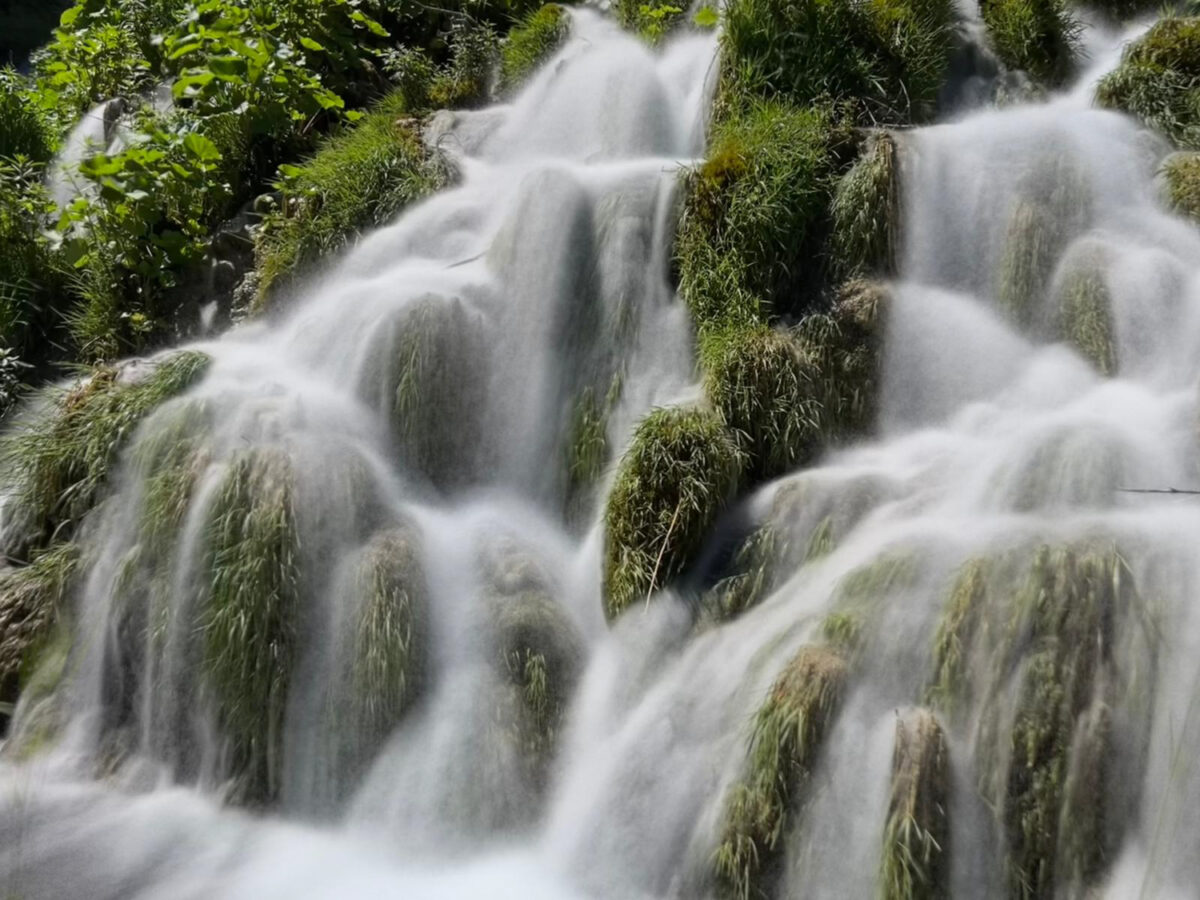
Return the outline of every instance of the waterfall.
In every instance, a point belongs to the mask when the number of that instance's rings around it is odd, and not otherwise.
[[[110,496],[85,523],[79,607],[56,689],[23,695],[0,774],[0,885],[13,897],[682,897],[714,896],[713,865],[733,868],[748,830],[777,826],[780,852],[769,864],[779,897],[873,897],[898,845],[938,869],[951,897],[1010,897],[1015,879],[1033,896],[1189,897],[1200,874],[1200,771],[1188,750],[1199,738],[1198,507],[1187,497],[1126,489],[1196,488],[1200,307],[1200,233],[1158,205],[1155,175],[1167,150],[1126,118],[1090,106],[1095,76],[1116,61],[1109,47],[1074,89],[1035,103],[971,112],[896,136],[903,218],[898,277],[887,288],[882,390],[876,433],[760,488],[738,512],[764,547],[761,601],[726,623],[697,621],[695,597],[667,589],[605,626],[600,592],[604,497],[635,426],[652,408],[699,401],[691,322],[668,277],[679,167],[701,157],[718,47],[715,36],[681,35],[654,52],[592,11],[573,11],[573,36],[511,103],[441,116],[426,131],[459,174],[458,183],[366,237],[277,317],[193,347],[212,359],[201,382],[151,413],[132,436]],[[775,792],[784,778],[807,786],[782,825]],[[803,759],[795,773],[768,752],[766,728]],[[51,721],[62,732],[49,751],[23,758]]]

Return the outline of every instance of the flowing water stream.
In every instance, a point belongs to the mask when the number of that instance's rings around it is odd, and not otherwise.
[[[1123,117],[1090,108],[1090,82],[1046,102],[978,113],[902,135],[903,275],[890,291],[879,434],[760,490],[750,512],[805,551],[777,556],[766,600],[728,624],[697,629],[690,599],[665,593],[606,628],[600,598],[602,492],[576,485],[569,453],[582,397],[605,406],[603,442],[618,450],[649,408],[698,399],[688,312],[667,283],[677,165],[701,156],[716,46],[713,36],[679,38],[657,54],[585,11],[566,46],[510,105],[455,115],[437,126],[462,181],[366,238],[279,322],[246,327],[202,348],[214,361],[202,384],[152,415],[135,438],[113,496],[88,523],[89,561],[59,714],[65,736],[37,761],[0,768],[0,885],[9,897],[691,897],[705,894],[730,790],[742,774],[753,711],[798,648],[827,640],[832,614],[856,628],[846,690],[827,732],[801,825],[789,833],[779,875],[782,897],[872,897],[879,874],[898,721],[939,696],[948,756],[949,883],[953,897],[1007,896],[1006,854],[1037,805],[996,813],[1032,777],[1058,778],[1064,815],[1051,851],[1063,895],[1188,897],[1200,876],[1200,771],[1188,750],[1200,740],[1200,615],[1193,600],[1200,578],[1200,508],[1185,497],[1122,493],[1119,488],[1197,487],[1197,381],[1200,376],[1200,233],[1160,209],[1153,179],[1165,150]],[[256,536],[297,575],[266,621],[286,610],[293,657],[286,693],[270,685],[233,710],[207,679],[194,628],[201,568],[227,566],[227,590],[256,589],[256,568],[211,552],[213,523]],[[418,573],[425,612],[405,623],[405,639],[420,643],[420,692],[396,728],[376,734],[377,711],[357,704],[364,617],[374,613],[360,573],[382,557]],[[169,534],[145,528],[168,447],[185,447],[186,495]],[[556,726],[557,748],[538,745],[519,687],[537,675],[564,686]],[[279,755],[252,746],[234,759],[215,722],[235,730],[265,717],[277,724]],[[508,636],[525,628],[546,637],[541,662],[505,657]],[[1056,770],[1014,759],[1048,731],[1064,748]],[[45,712],[23,699],[13,731],[31,733]],[[261,817],[222,805],[271,797],[278,811]],[[978,597],[969,627],[951,614],[964,588]],[[1038,719],[1041,683],[1063,688],[1050,716]],[[960,647],[953,659],[934,650],[947,635]],[[219,513],[243,499],[245,520]]]

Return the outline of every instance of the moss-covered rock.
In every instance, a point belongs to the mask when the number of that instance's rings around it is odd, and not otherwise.
[[[585,658],[583,641],[565,611],[555,600],[550,580],[530,552],[511,542],[502,540],[485,553],[483,578],[488,606],[495,632],[497,672],[517,692],[518,704],[508,729],[527,768],[529,785],[538,794],[547,786],[549,766],[555,752],[569,702],[581,674]]]
[[[925,709],[914,709],[897,719],[892,765],[892,781],[883,840],[879,896],[884,900],[938,900],[949,896],[949,858],[950,826],[948,817],[951,776],[949,762],[949,750],[943,730],[933,713]]]
[[[831,246],[831,263],[841,278],[883,276],[893,273],[896,265],[900,225],[899,175],[897,137],[889,131],[876,131],[866,140],[855,163],[838,182],[832,204],[833,226]]]
[[[720,124],[713,133],[708,161],[687,174],[686,197],[676,241],[680,288],[700,331],[750,327],[764,321],[769,313],[796,314],[811,307],[822,275],[821,251],[829,230],[829,206],[842,149],[850,144],[849,131],[835,124],[831,113],[823,108],[797,109],[778,102],[754,104],[749,110]]]
[[[564,7],[556,3],[549,3],[528,15],[510,31],[501,48],[500,91],[510,92],[519,87],[566,39],[570,28],[569,16]]]
[[[366,230],[390,222],[403,208],[440,188],[449,176],[440,161],[423,143],[418,122],[411,117],[404,95],[398,90],[379,102],[355,127],[326,141],[315,154],[299,166],[285,167],[282,202],[265,216],[257,234],[258,294],[253,311],[263,311],[281,291],[323,259],[342,250]]]
[[[1169,16],[1159,20],[1139,39],[1127,47],[1118,66],[1102,79],[1097,88],[1096,100],[1101,106],[1121,110],[1135,116],[1148,126],[1159,131],[1182,148],[1200,149],[1200,111],[1195,100],[1195,82],[1200,73],[1200,17],[1183,17]]]
[[[746,773],[731,789],[726,802],[726,816],[721,839],[713,861],[719,895],[740,900],[772,896],[772,887],[778,877],[783,841],[797,814],[827,731],[838,708],[846,675],[846,665],[837,653],[818,647],[804,647],[794,656],[772,686],[754,719]]]
[[[747,477],[756,482],[779,475],[811,458],[820,441],[820,414],[817,385],[818,375],[804,345],[789,331],[763,328],[725,331],[706,335],[701,348],[706,392],[748,457]]]
[[[879,0],[850,4],[810,0],[734,0],[725,6],[725,28],[722,36],[724,104],[734,95],[784,99],[803,107],[821,100],[847,101],[864,124],[917,122],[932,116],[946,70],[952,42],[953,4],[940,0]]]
[[[1058,338],[1070,344],[1104,376],[1116,375],[1118,364],[1112,318],[1112,300],[1106,277],[1106,259],[1102,248],[1090,243],[1068,253],[1060,266],[1054,298],[1055,333]]]
[[[1173,154],[1167,158],[1162,167],[1162,175],[1165,182],[1165,200],[1172,210],[1196,223],[1200,223],[1200,153],[1183,152]]]
[[[4,438],[0,454],[5,461],[6,481],[13,495],[6,513],[5,553],[18,559],[31,549],[47,547],[52,541],[68,539],[85,514],[96,504],[119,452],[143,419],[159,405],[196,383],[206,371],[209,359],[204,353],[185,351],[151,364],[100,368],[69,388],[50,388],[43,399],[43,412],[17,424]]]
[[[203,644],[203,669],[218,728],[227,745],[226,767],[231,798],[252,805],[268,803],[277,795],[281,779],[282,727],[295,647],[296,619],[300,588],[299,548],[294,505],[294,478],[288,456],[275,448],[240,451],[231,461],[207,513],[205,571],[208,580],[200,603],[198,627]]]
[[[1073,70],[1077,43],[1081,27],[1064,0],[982,0],[980,10],[994,50],[1004,65],[1011,69],[1024,71],[1041,84],[1052,87],[1062,84]]]
[[[717,415],[696,409],[668,408],[652,411],[637,427],[630,446],[621,461],[605,512],[605,612],[610,621],[635,602],[643,601],[686,568],[699,550],[718,513],[734,495],[744,464],[743,454]]]

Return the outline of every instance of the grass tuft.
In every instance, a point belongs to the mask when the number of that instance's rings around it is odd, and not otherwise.
[[[1064,0],[983,0],[980,9],[994,51],[1008,69],[1024,71],[1041,84],[1050,87],[1060,86],[1072,74],[1082,27]]]
[[[874,132],[866,142],[856,162],[839,181],[832,202],[833,229],[831,247],[831,262],[842,278],[888,275],[895,271],[900,222],[899,183],[896,137],[888,131]]]
[[[521,20],[509,33],[501,47],[500,90],[506,92],[515,91],[544,61],[560,47],[569,33],[570,21],[566,10],[557,3],[548,3]]]
[[[645,602],[653,592],[681,573],[695,557],[718,513],[734,495],[746,460],[717,415],[696,409],[655,409],[638,425],[630,445],[620,463],[605,513],[605,612],[610,621],[634,603]]]

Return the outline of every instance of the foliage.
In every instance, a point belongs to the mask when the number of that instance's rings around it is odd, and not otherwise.
[[[777,873],[782,843],[815,766],[823,739],[838,707],[846,675],[846,665],[838,654],[820,647],[803,647],[789,662],[770,689],[755,717],[750,743],[747,771],[731,790],[726,801],[726,816],[721,842],[715,854],[715,871],[721,896],[743,900],[773,896],[771,888]]]
[[[678,5],[678,0],[617,0],[615,7],[616,17],[623,27],[638,33],[651,43],[658,43],[683,21],[686,4]]]
[[[1200,153],[1177,153],[1169,156],[1163,165],[1162,172],[1166,185],[1166,200],[1172,210],[1200,225]]]
[[[859,3],[843,3],[830,0],[733,0],[726,6],[723,45],[723,103],[737,106],[739,96],[786,100],[803,107],[821,101],[848,101],[863,124],[897,124],[928,119],[934,110],[951,49],[954,6],[945,0],[869,0]]]
[[[437,189],[445,180],[446,172],[424,146],[416,121],[404,117],[408,107],[405,95],[398,89],[383,99],[353,128],[329,138],[312,156],[298,166],[286,165],[281,168],[279,207],[265,217],[257,235],[256,252],[260,276],[259,307],[265,306],[272,294],[312,268],[317,261],[344,248],[364,230],[388,223],[405,207]]]
[[[251,449],[235,454],[209,510],[206,531],[208,549],[204,569],[210,579],[199,613],[199,628],[203,636],[204,669],[221,733],[229,746],[229,771],[233,799],[253,805],[268,803],[277,795],[281,778],[282,726],[295,646],[296,608],[299,598],[299,551],[293,503],[293,477],[288,456],[276,449]]]
[[[1195,82],[1200,73],[1200,17],[1167,16],[1158,20],[1143,36],[1125,49],[1120,64],[1100,81],[1095,98],[1100,105],[1130,113],[1184,148],[1200,149],[1200,117],[1195,98]]]
[[[500,88],[505,91],[511,91],[517,87],[563,43],[569,30],[570,22],[565,9],[556,3],[549,3],[527,16],[510,31],[501,49]]]
[[[605,512],[605,611],[610,621],[634,603],[646,601],[652,593],[682,572],[694,558],[721,508],[734,495],[745,459],[718,416],[698,409],[655,409],[638,425],[630,446],[621,460]]]
[[[687,173],[687,194],[676,241],[680,288],[701,333],[731,327],[747,327],[763,320],[769,311],[782,314],[802,312],[812,301],[808,293],[819,277],[821,249],[829,228],[829,201],[833,189],[839,150],[849,140],[846,131],[834,123],[830,112],[821,108],[795,109],[779,103],[756,103],[742,116],[725,121],[714,130],[708,161]]]
[[[50,245],[43,232],[45,219],[52,207],[42,184],[43,167],[24,156],[0,160],[0,241],[5,249],[0,256],[0,345],[6,352],[6,359],[13,360],[19,356],[29,360],[44,360],[56,335],[61,314],[56,305],[63,279]]]
[[[434,107],[449,108],[468,108],[482,105],[490,96],[493,85],[495,70],[500,58],[498,34],[492,26],[461,22],[453,27],[449,41],[451,53],[449,62],[436,75],[430,87],[430,101]]]
[[[10,68],[0,68],[0,122],[4,122],[4,127],[0,132],[0,158],[25,157],[38,162],[48,162],[53,154],[56,142],[51,124],[31,94],[31,85],[20,75]]]
[[[128,441],[139,423],[157,406],[193,385],[203,374],[210,360],[200,352],[181,352],[154,364],[148,373],[133,373],[112,367],[101,367],[69,388],[49,388],[45,394],[46,413],[19,424],[4,436],[0,450],[9,489],[13,491],[11,518],[18,532],[5,534],[9,557],[70,538],[85,514],[95,505],[116,461],[118,450]]]
[[[1081,26],[1072,14],[1065,0],[983,0],[980,8],[992,44],[999,58],[1007,67],[1024,71],[1043,84],[1050,86],[1061,85],[1072,72]]]

